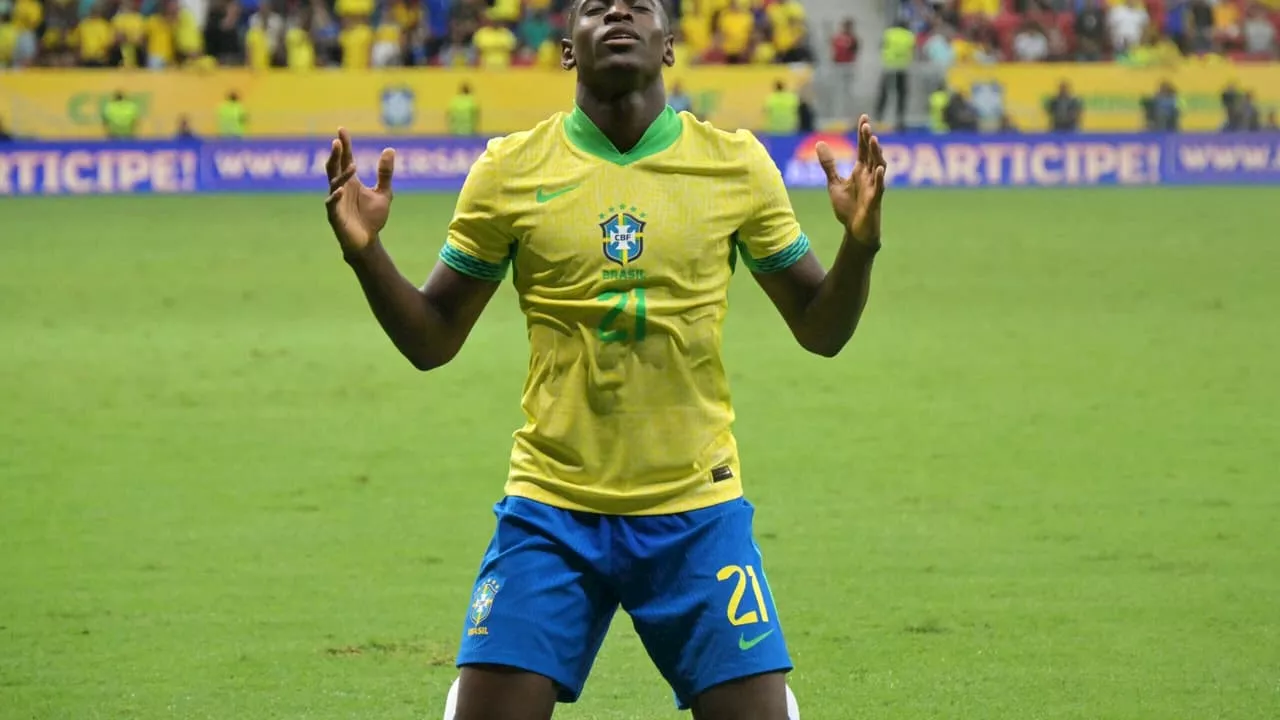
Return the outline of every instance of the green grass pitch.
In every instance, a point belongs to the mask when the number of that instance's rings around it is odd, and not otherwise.
[[[734,278],[725,352],[735,391],[748,494],[758,507],[757,530],[798,669],[791,678],[806,720],[1264,720],[1280,716],[1280,212],[1274,189],[890,192],[871,305],[854,343],[835,361],[805,355],[746,272]],[[0,719],[437,719],[475,572],[499,497],[526,363],[524,325],[506,285],[453,365],[425,376],[412,371],[381,334],[330,237],[319,196],[0,199]],[[677,717],[668,692],[621,614],[580,703],[557,714],[570,720]],[[401,195],[386,242],[411,278],[426,277],[452,207],[452,197]],[[838,236],[823,194],[808,192],[793,198],[821,258],[830,263]]]

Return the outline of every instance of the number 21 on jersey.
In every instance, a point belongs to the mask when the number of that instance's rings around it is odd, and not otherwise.
[[[597,297],[598,302],[609,305],[597,327],[597,337],[603,342],[624,342],[630,339],[637,341],[644,340],[646,333],[646,316],[647,312],[645,290],[642,286],[624,291],[613,290],[604,292]]]

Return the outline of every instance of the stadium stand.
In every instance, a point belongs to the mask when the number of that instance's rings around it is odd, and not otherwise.
[[[877,120],[906,127],[928,127],[937,115],[933,96],[956,69],[1011,63],[1110,63],[1157,68],[1189,63],[1270,62],[1280,58],[1280,0],[804,0],[667,0],[676,29],[678,65],[804,65],[813,68],[812,86],[795,88],[821,126],[838,129],[859,111],[879,108]],[[195,68],[234,67],[304,71],[315,68],[468,67],[491,70],[558,67],[570,0],[0,0],[0,68],[48,67]],[[901,58],[884,51],[886,37],[901,40],[903,30],[915,39],[908,62],[905,104],[887,101],[904,76]]]
[[[315,67],[476,66],[493,69],[524,66],[553,66],[559,62],[558,40],[563,36],[569,0],[341,0],[13,0],[0,0],[0,66],[101,67],[247,66],[258,69],[271,67],[303,70]],[[805,8],[798,0],[686,0],[672,5],[682,56],[689,63],[758,64],[808,62],[813,58]]]

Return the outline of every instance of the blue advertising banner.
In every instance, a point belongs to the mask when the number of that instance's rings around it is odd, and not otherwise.
[[[314,192],[326,188],[326,164],[330,149],[327,141],[307,140],[255,141],[215,141],[203,143],[200,159],[201,190],[213,192]],[[487,142],[484,138],[393,138],[389,139],[359,139],[353,142],[353,151],[359,175],[369,183],[373,182],[378,158],[384,147],[396,148],[395,188],[399,191],[458,191],[470,168],[484,150]]]
[[[882,150],[888,166],[886,181],[892,187],[1021,187],[1258,184],[1280,184],[1280,133],[1194,135],[1119,134],[1115,135],[999,135],[891,137],[883,139]],[[856,159],[856,138],[843,135],[815,135],[763,139],[789,187],[824,187],[826,178],[817,160],[816,144],[826,141],[843,173],[849,171]]]
[[[1280,185],[1280,132],[1243,134],[1205,134],[898,136],[884,138],[883,151],[889,167],[888,180],[893,187],[1023,187],[1265,184]],[[323,139],[225,141],[8,143],[0,146],[0,196],[29,195],[224,192],[323,192],[328,145]],[[397,148],[396,188],[403,191],[456,191],[485,146],[485,138],[396,138],[357,139],[356,159],[361,177],[371,182],[378,155],[386,145]],[[819,141],[827,143],[845,173],[856,159],[855,139],[848,135],[814,134],[805,136],[761,138],[791,188],[820,187],[826,183],[814,149]]]
[[[328,140],[287,139],[283,140],[137,142],[15,143],[0,146],[0,195],[24,195],[228,192],[324,192],[326,188],[325,164],[329,153]],[[483,138],[378,138],[357,140],[354,150],[359,175],[372,183],[378,156],[384,147],[396,147],[396,189],[406,191],[456,191],[488,142]]]

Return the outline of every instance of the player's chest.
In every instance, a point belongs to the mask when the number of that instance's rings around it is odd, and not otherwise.
[[[742,224],[742,198],[733,199],[731,189],[709,177],[671,173],[648,173],[622,168],[595,168],[587,172],[539,185],[515,225],[517,245],[514,261],[518,280],[548,286],[569,286],[618,280],[668,281],[683,284],[720,276],[729,268],[732,236]]]

